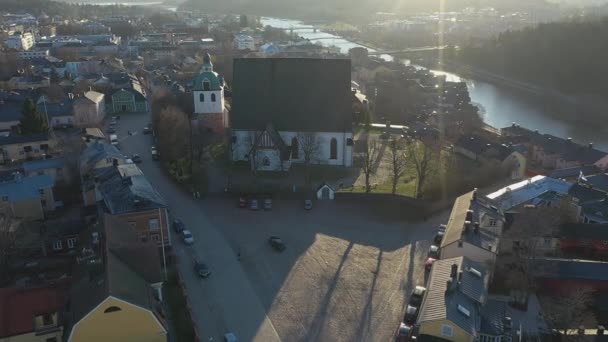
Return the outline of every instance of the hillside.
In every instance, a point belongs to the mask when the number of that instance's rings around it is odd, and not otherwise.
[[[479,46],[470,46],[462,48],[453,58],[464,63],[502,75],[540,85],[574,95],[604,95],[607,87],[605,77],[608,73],[608,42],[605,38],[608,34],[608,17],[598,20],[561,22],[542,24],[537,27],[513,32],[507,32],[501,35],[495,40],[487,41]]]

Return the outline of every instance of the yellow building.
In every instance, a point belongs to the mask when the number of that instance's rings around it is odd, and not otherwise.
[[[35,220],[44,219],[45,213],[55,210],[55,202],[53,193],[54,181],[50,175],[37,175],[29,177],[22,177],[19,173],[15,173],[13,180],[0,183],[0,198],[3,204],[9,206],[14,217],[19,218]]]
[[[160,264],[157,246],[152,242],[143,244],[129,225],[107,214],[104,219],[106,240],[105,255],[99,263],[90,262],[79,272],[81,276],[73,283],[71,297],[73,319],[68,341],[85,342],[103,341],[162,342],[167,341],[167,330],[158,311],[161,285]]]

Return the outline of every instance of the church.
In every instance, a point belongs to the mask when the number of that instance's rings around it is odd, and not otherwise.
[[[210,55],[206,52],[200,72],[194,77],[192,90],[194,103],[195,118],[199,121],[201,126],[212,132],[219,134],[223,134],[228,127],[228,113],[225,105],[224,92],[224,79],[213,70],[213,66]]]
[[[269,58],[239,58],[234,60],[234,78],[232,86],[232,108],[231,112],[232,156],[234,161],[248,161],[253,169],[264,171],[288,171],[293,163],[303,163],[308,155],[312,165],[329,165],[351,167],[353,163],[353,153],[351,73],[351,65],[349,59]]]

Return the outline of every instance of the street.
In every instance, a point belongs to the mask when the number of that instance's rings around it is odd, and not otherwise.
[[[142,129],[150,121],[149,114],[124,114],[118,122],[117,129],[121,149],[126,155],[139,154],[143,161],[139,166],[153,186],[160,192],[169,205],[172,216],[180,218],[194,235],[195,243],[191,246],[184,245],[179,237],[171,236],[173,250],[179,257],[179,269],[184,277],[197,327],[203,341],[213,340],[219,342],[225,332],[234,332],[241,341],[280,341],[280,338],[236,257],[236,253],[201,209],[202,202],[193,199],[163,174],[159,163],[152,160],[150,152],[152,135],[142,135]],[[208,279],[201,279],[193,273],[192,266],[191,253],[206,261],[213,273]],[[128,131],[135,133],[129,137]]]
[[[424,222],[408,222],[401,218],[385,216],[383,209],[363,204],[356,201],[316,202],[314,210],[304,211],[301,201],[276,200],[271,212],[237,209],[236,200],[215,198],[195,199],[172,182],[161,170],[160,163],[151,159],[152,135],[142,135],[142,128],[150,121],[147,114],[124,114],[117,127],[121,150],[128,155],[136,153],[143,159],[140,168],[169,204],[172,216],[181,219],[194,236],[195,244],[186,247],[178,236],[171,236],[173,249],[178,256],[180,269],[191,301],[195,323],[203,341],[220,341],[225,332],[234,332],[241,341],[308,341],[315,340],[348,341],[385,341],[391,338],[402,317],[405,304],[413,287],[424,283],[423,266],[434,226],[447,220],[447,213],[442,213]],[[195,255],[210,267],[212,275],[204,280],[194,274],[192,259]],[[287,250],[279,255],[267,243],[269,235],[279,235],[287,242]],[[237,253],[241,253],[241,262],[237,258]]]

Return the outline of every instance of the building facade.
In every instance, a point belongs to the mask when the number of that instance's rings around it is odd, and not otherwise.
[[[193,89],[194,111],[198,120],[200,120],[202,126],[210,129],[217,133],[223,133],[228,126],[228,115],[225,107],[224,90],[224,79],[213,71],[213,66],[210,55],[206,53],[200,73],[193,79]]]
[[[26,51],[32,48],[35,44],[35,40],[33,34],[29,32],[17,32],[10,36],[9,36],[6,42],[6,46],[10,49],[14,49],[20,51]]]

